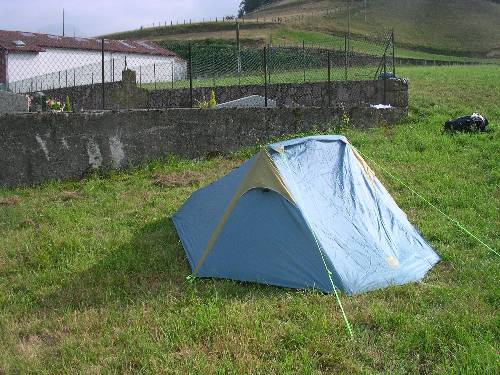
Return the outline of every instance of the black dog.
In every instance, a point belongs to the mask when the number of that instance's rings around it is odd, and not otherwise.
[[[474,132],[485,132],[488,125],[488,120],[479,114],[474,112],[471,116],[464,116],[454,119],[446,121],[444,127],[444,131],[453,132],[453,131]]]

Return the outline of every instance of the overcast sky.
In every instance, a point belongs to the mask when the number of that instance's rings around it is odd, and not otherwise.
[[[0,0],[0,29],[38,32],[61,33],[62,15],[62,7],[65,7],[66,34],[73,35],[73,27],[79,36],[93,36],[101,34],[138,28],[142,25],[152,25],[152,23],[165,22],[187,19],[199,20],[236,14],[240,0],[99,0]]]

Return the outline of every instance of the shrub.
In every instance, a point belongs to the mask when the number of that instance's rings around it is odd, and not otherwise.
[[[196,105],[195,103],[194,108],[202,109],[213,108],[217,105],[217,103],[214,90],[211,90],[210,95],[210,99],[207,101],[206,102],[205,97],[200,101],[196,100]]]
[[[71,112],[71,105],[69,96],[66,96],[65,103],[63,109],[64,112]]]
[[[210,99],[208,103],[208,107],[210,108],[214,108],[217,104],[217,103],[214,90],[211,90],[210,95]]]

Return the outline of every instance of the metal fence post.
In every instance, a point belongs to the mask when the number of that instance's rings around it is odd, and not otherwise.
[[[327,70],[328,78],[328,107],[331,107],[331,57],[330,50],[327,51],[328,65],[328,72]]]
[[[237,54],[237,65],[238,75],[240,78],[241,73],[241,55],[240,36],[240,27],[239,22],[236,22],[236,34]],[[239,78],[239,81],[240,83],[240,79]]]
[[[172,61],[171,68],[171,88],[174,89],[174,61]]]
[[[237,64],[237,70],[238,82],[238,86],[241,86],[241,58],[240,49],[238,48],[236,49],[235,49]]]
[[[153,75],[154,83],[154,87],[155,91],[157,89],[156,80],[156,65],[157,64],[153,63]]]
[[[192,109],[194,107],[193,94],[193,80],[192,61],[192,46],[193,45],[189,44],[189,75],[190,95],[190,105]]]
[[[102,108],[104,111],[105,107],[105,60],[105,56],[104,54],[105,42],[103,37],[101,40],[101,78],[102,94],[101,92],[102,98]]]
[[[305,46],[305,42],[303,39],[302,48],[302,56],[303,74],[303,79],[305,83],[306,81],[306,61]]]
[[[268,75],[268,84],[271,84],[271,71],[272,61],[271,63],[272,55],[272,51],[270,46],[268,46],[266,53],[266,63]]]
[[[212,63],[213,69],[212,76],[213,74],[212,80],[213,78],[213,84],[214,88],[216,87],[216,83],[217,73],[218,68],[216,64],[216,58],[215,54],[212,53]]]
[[[267,93],[268,85],[268,74],[267,55],[267,47],[265,46],[264,45],[263,54],[264,82],[264,89],[265,105],[266,109],[268,105],[268,91]]]
[[[347,52],[348,54],[347,47],[347,35],[345,35],[344,40],[344,59],[345,77],[345,81],[347,81],[348,77],[348,61]]]
[[[392,67],[394,77],[396,75],[395,64],[395,44],[394,29],[392,29],[391,37],[392,43]]]
[[[387,72],[387,68],[386,55],[384,55],[384,73],[383,77],[384,83],[383,102],[383,104],[387,104],[387,99],[386,94],[387,88],[386,89],[387,80],[387,76],[386,78]]]

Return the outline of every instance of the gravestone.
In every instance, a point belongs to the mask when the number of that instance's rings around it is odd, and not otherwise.
[[[6,91],[0,91],[0,113],[19,112],[28,112],[28,104],[26,96],[13,93]]]
[[[261,96],[256,95],[249,96],[230,101],[222,103],[216,105],[215,108],[261,108],[266,107],[265,102],[265,98]],[[276,101],[268,98],[267,103],[267,108],[276,108]]]

